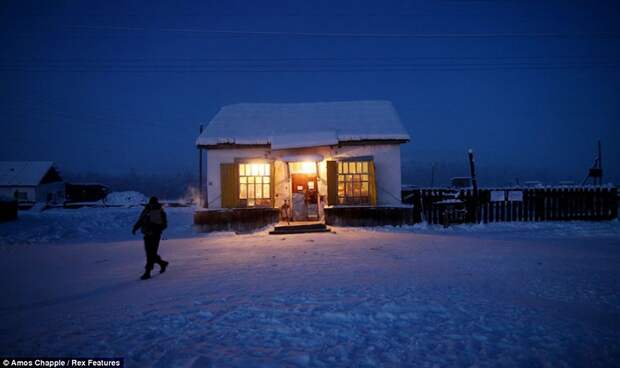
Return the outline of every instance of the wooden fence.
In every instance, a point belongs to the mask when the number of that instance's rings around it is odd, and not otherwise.
[[[457,209],[465,210],[464,221],[470,223],[479,223],[517,221],[547,221],[580,220],[598,221],[618,218],[618,193],[615,187],[553,187],[551,188],[486,188],[478,190],[478,205],[475,204],[473,189],[463,189],[457,190],[445,188],[410,189],[403,191],[403,202],[414,205],[420,220],[433,224],[444,224],[444,214],[447,209]]]

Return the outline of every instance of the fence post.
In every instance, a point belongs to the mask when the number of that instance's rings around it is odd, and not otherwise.
[[[617,188],[613,188],[610,190],[611,202],[611,208],[610,219],[617,219],[618,217],[618,205],[619,207]]]

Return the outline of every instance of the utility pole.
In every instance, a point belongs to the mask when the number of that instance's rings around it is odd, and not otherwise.
[[[199,158],[199,162],[198,167],[199,165],[198,182],[199,182],[198,187],[199,205],[202,207],[206,207],[204,202],[203,189],[203,160],[202,149],[200,145],[198,148]],[[200,135],[202,134],[203,130],[203,125],[201,124],[199,129]]]
[[[598,161],[599,175],[598,180],[599,178],[599,186],[602,186],[603,184],[603,173],[602,158],[602,154],[601,141],[599,138],[598,143]]]
[[[603,178],[602,155],[602,148],[600,138],[597,143],[597,151],[598,149],[597,155],[591,168],[589,169],[588,174],[582,181],[582,185],[585,185],[591,177],[593,185],[602,186],[603,182]]]
[[[470,174],[472,183],[473,193],[472,218],[475,223],[477,218],[478,202],[479,204],[478,195],[478,187],[476,175],[475,170],[475,163],[474,159],[473,150],[469,148],[468,153],[469,158]]]

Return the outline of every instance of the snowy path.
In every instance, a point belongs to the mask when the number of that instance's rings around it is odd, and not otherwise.
[[[166,367],[379,366],[610,366],[620,364],[620,236],[541,237],[507,237],[501,232],[489,234],[455,232],[425,234],[338,229],[336,234],[313,234],[285,236],[223,234],[199,238],[179,238],[163,241],[161,254],[172,262],[169,271],[146,282],[137,280],[143,263],[141,243],[137,240],[84,244],[77,243],[6,246],[0,249],[0,277],[4,294],[0,306],[0,355],[124,356],[129,367]]]

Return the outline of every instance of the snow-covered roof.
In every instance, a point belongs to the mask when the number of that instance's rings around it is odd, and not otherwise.
[[[371,140],[409,140],[410,136],[402,124],[396,110],[390,101],[347,101],[341,102],[296,103],[279,104],[269,103],[240,103],[222,107],[196,141],[196,145],[211,146],[222,144],[253,145],[271,145],[272,149],[295,148],[337,144],[341,142]]]
[[[47,173],[55,165],[50,161],[0,161],[0,186],[34,186],[38,185]]]

